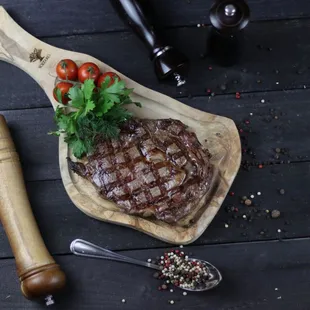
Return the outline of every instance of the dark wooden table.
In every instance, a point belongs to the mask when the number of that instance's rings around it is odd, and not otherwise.
[[[152,271],[117,263],[73,257],[69,252],[69,243],[76,238],[82,238],[133,257],[145,260],[159,255],[171,246],[134,230],[97,221],[86,216],[73,205],[63,188],[58,165],[58,140],[46,134],[53,128],[53,111],[49,101],[37,84],[23,72],[5,63],[0,63],[0,107],[8,122],[21,157],[30,200],[42,233],[48,247],[68,275],[68,288],[56,301],[55,309],[73,310],[84,309],[171,309],[262,309],[267,310],[310,309],[310,207],[309,203],[310,165],[309,160],[310,134],[310,2],[302,0],[249,0],[253,19],[246,32],[246,52],[240,64],[228,69],[218,67],[203,56],[208,27],[197,27],[197,24],[209,24],[208,13],[212,0],[152,0],[168,39],[191,59],[192,68],[186,88],[180,89],[159,84],[154,75],[152,67],[142,46],[117,17],[107,0],[62,0],[1,0],[0,4],[30,33],[55,46],[90,54],[102,60],[141,84],[174,97],[193,107],[232,118],[243,131],[241,135],[244,149],[243,165],[232,188],[233,194],[229,195],[209,228],[193,245],[185,247],[186,251],[212,262],[222,271],[224,279],[221,285],[213,291],[185,296],[177,288],[173,293],[157,291],[159,282],[152,277]],[[12,254],[4,232],[0,226],[0,309],[43,309],[44,305],[25,300],[21,294]],[[254,195],[253,206],[247,207],[240,203],[240,197]],[[271,218],[271,210],[278,210],[282,213],[278,219]],[[208,96],[206,89],[211,89],[215,96]],[[242,93],[239,101],[235,97],[236,92]],[[167,301],[172,299],[176,302],[172,307]],[[275,148],[281,148],[281,153],[276,153]],[[228,87],[222,91],[223,83]],[[286,192],[280,195],[280,189]]]

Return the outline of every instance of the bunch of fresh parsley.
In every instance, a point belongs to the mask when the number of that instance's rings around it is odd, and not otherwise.
[[[131,100],[130,95],[134,89],[125,88],[125,83],[116,79],[113,84],[109,86],[111,80],[108,76],[99,89],[95,86],[94,80],[90,79],[86,80],[82,85],[76,85],[71,88],[68,93],[70,100],[66,106],[58,106],[56,110],[54,119],[59,130],[50,133],[58,136],[65,133],[65,141],[72,150],[75,157],[80,158],[85,155],[92,152],[97,138],[117,138],[119,134],[121,124],[132,117],[132,114],[123,106],[133,103],[141,107],[141,104]],[[57,89],[56,94],[59,101],[61,102],[61,91]]]

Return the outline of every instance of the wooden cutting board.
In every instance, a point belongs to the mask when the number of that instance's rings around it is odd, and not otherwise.
[[[18,67],[30,75],[42,88],[50,100],[54,109],[59,105],[53,98],[53,91],[56,80],[55,67],[60,60],[66,58],[73,59],[78,65],[87,62],[94,62],[99,66],[102,72],[109,71],[114,71],[125,81],[128,88],[134,88],[133,99],[142,103],[143,109],[132,106],[128,108],[139,118],[172,118],[180,120],[194,130],[199,140],[212,153],[212,162],[217,169],[217,173],[213,188],[213,194],[198,220],[189,227],[181,227],[172,225],[152,219],[147,219],[125,214],[113,203],[100,197],[92,184],[69,171],[66,157],[73,157],[61,136],[59,144],[59,160],[62,179],[66,190],[73,203],[82,211],[93,218],[133,228],[170,243],[179,244],[187,244],[196,240],[207,228],[218,211],[239,169],[241,158],[241,146],[238,131],[233,121],[227,118],[203,112],[187,106],[176,100],[147,88],[135,82],[101,61],[85,54],[60,49],[47,44],[35,38],[21,28],[7,13],[4,8],[0,6],[0,59]],[[52,139],[48,135],[45,139]]]

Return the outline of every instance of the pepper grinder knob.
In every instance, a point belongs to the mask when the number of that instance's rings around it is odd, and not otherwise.
[[[244,0],[216,0],[210,10],[210,19],[212,26],[208,39],[208,54],[215,59],[218,64],[225,66],[229,66],[238,62],[243,51],[243,30],[249,23],[250,12],[249,7]]]
[[[249,7],[245,1],[241,0],[217,0],[211,8],[210,13],[210,19],[211,23],[218,31],[223,32],[235,33],[242,30],[247,26],[249,22],[250,12]]]
[[[229,4],[225,6],[225,15],[228,16],[234,16],[236,13],[236,8],[233,4]]]
[[[147,17],[146,11],[142,4],[149,6],[151,5],[147,1],[143,0],[111,0],[112,5],[120,17],[129,25],[144,44],[145,44],[149,51],[150,57],[154,65],[155,73],[159,80],[164,80],[171,78],[176,82],[177,86],[185,85],[185,77],[188,72],[188,61],[187,57],[173,47],[164,43],[155,30],[155,28]]]

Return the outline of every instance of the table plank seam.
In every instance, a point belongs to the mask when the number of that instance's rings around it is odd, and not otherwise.
[[[241,246],[249,244],[253,245],[264,244],[272,244],[281,242],[282,244],[287,243],[303,241],[310,241],[310,236],[304,236],[306,237],[275,239],[265,239],[261,241],[227,242],[219,243],[215,243],[207,244],[209,243],[198,245],[200,244],[193,244],[183,247],[183,251],[186,251],[186,249],[191,249],[191,251],[196,248],[202,248],[200,247],[210,248],[214,248],[226,246]],[[112,250],[117,253],[136,252],[146,252],[150,250],[160,250],[167,251],[165,250],[179,247],[172,245],[168,245],[166,246],[153,247],[143,248],[138,248],[122,249]],[[54,257],[71,256],[75,256],[70,251],[63,253],[51,253]],[[0,261],[3,260],[9,260],[15,258],[12,256],[6,256],[4,257],[0,257]],[[68,251],[70,245],[68,243]],[[101,247],[103,245],[97,244]],[[105,248],[110,249],[109,246]],[[92,240],[87,240],[90,241]]]

